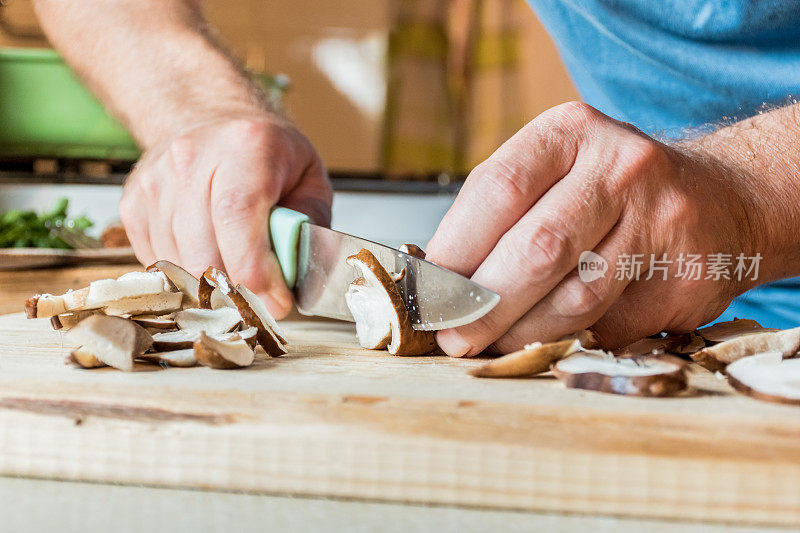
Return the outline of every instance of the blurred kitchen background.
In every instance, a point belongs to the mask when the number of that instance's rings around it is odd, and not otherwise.
[[[334,228],[392,245],[410,241],[425,245],[454,197],[465,175],[529,120],[547,108],[578,97],[549,38],[524,0],[205,0],[207,15],[225,43],[261,80],[267,90],[318,148],[331,173],[337,193],[334,205]],[[38,26],[29,0],[7,0],[0,11],[0,210],[27,208],[47,209],[62,195],[71,199],[71,213],[91,216],[99,230],[115,219],[121,181],[139,153],[134,142],[99,106],[52,51]]]

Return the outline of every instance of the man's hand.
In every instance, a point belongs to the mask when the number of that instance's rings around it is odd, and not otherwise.
[[[145,154],[126,184],[120,208],[121,217],[138,258],[146,265],[159,258],[178,263],[197,275],[210,265],[224,267],[234,279],[260,294],[276,317],[284,317],[291,307],[291,297],[269,245],[267,223],[270,210],[277,203],[306,213],[321,225],[329,222],[332,191],[318,156],[306,138],[273,111],[258,85],[218,42],[203,16],[199,0],[85,0],[78,2],[35,0],[34,5],[44,31],[73,68],[134,135]]]
[[[503,298],[494,310],[476,323],[438,333],[439,345],[451,356],[472,356],[487,348],[506,353],[536,340],[553,340],[577,330],[591,326],[605,347],[617,347],[658,331],[688,331],[718,316],[737,294],[778,275],[762,266],[760,280],[708,279],[706,267],[697,280],[678,275],[680,255],[701,254],[705,264],[708,254],[765,255],[764,245],[772,240],[765,218],[766,192],[758,199],[748,173],[727,168],[707,151],[687,146],[679,149],[656,142],[631,126],[614,121],[586,104],[572,103],[555,107],[530,122],[486,161],[474,169],[427,248],[429,260],[460,273],[497,292]],[[605,275],[591,282],[581,281],[576,268],[582,251],[594,251],[609,263]],[[616,276],[618,263],[637,254],[644,263],[639,276]],[[651,256],[672,261],[667,272],[647,272]]]
[[[138,259],[146,265],[162,258],[181,265],[195,275],[200,275],[207,266],[223,267],[233,279],[244,284],[263,298],[272,313],[280,318],[288,314],[292,304],[291,294],[285,285],[276,257],[271,253],[267,222],[271,208],[278,203],[310,215],[317,224],[329,224],[332,192],[320,159],[308,140],[287,122],[275,116],[265,114],[261,117],[220,121],[200,127],[146,153],[126,182],[120,208],[121,217]]]

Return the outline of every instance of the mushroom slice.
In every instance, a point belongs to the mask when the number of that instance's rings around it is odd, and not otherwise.
[[[102,312],[97,310],[88,310],[84,311],[78,311],[61,315],[55,315],[49,318],[51,325],[55,330],[66,329],[73,327],[83,320],[95,314],[102,314]]]
[[[72,351],[67,358],[67,361],[87,369],[109,366],[97,358],[89,349],[84,346],[81,346]]]
[[[399,251],[403,252],[409,255],[422,259],[426,259],[426,254],[422,248],[417,245],[413,244],[404,244],[399,247]]]
[[[796,405],[800,405],[800,359],[784,359],[782,352],[768,352],[744,357],[728,365],[726,370],[729,382],[734,389],[743,394],[761,400]]]
[[[195,357],[193,348],[162,352],[155,352],[142,354],[138,358],[146,361],[160,364],[164,364],[175,367],[188,367],[197,366],[198,363]]]
[[[26,300],[25,307],[26,316],[30,319],[37,318],[46,318],[71,312],[87,309],[87,299],[90,289],[86,287],[81,289],[73,291],[71,290],[62,295],[42,294],[38,294]]]
[[[191,348],[194,342],[199,338],[201,331],[191,330],[177,330],[174,331],[153,334],[153,349],[162,352],[179,350]],[[216,340],[223,342],[238,338],[240,338],[253,347],[256,343],[257,329],[252,327],[242,331],[209,335]]]
[[[132,371],[134,359],[151,347],[153,343],[153,338],[146,330],[132,321],[117,317],[98,315],[94,315],[82,321],[66,334],[69,341],[78,343],[105,364],[124,371]]]
[[[686,362],[676,357],[665,355],[616,358],[611,354],[598,350],[591,350],[577,353],[558,362],[553,367],[553,374],[569,388],[576,388],[616,394],[655,397],[673,396],[687,388]]]
[[[245,367],[249,366],[253,363],[255,354],[252,348],[242,339],[236,335],[234,339],[223,341],[216,340],[201,332],[199,337],[194,343],[193,347],[196,360],[202,365],[217,369],[229,369]]]
[[[175,311],[180,309],[183,297],[182,293],[178,292],[163,292],[137,297],[126,298],[110,302],[103,308],[103,312],[108,315],[114,316],[129,315],[152,314],[164,314]]]
[[[160,272],[129,272],[115,279],[103,279],[94,281],[89,284],[89,289],[85,304],[85,308],[96,308],[105,307],[110,303],[125,299],[136,298],[168,292],[171,292],[172,288],[165,275]]]
[[[245,324],[251,327],[256,327],[258,331],[257,341],[271,357],[277,357],[287,353],[284,345],[286,341],[277,323],[258,296],[241,284],[234,286],[225,272],[211,266],[204,274],[201,284],[201,297],[209,299],[212,307],[214,304],[213,297],[207,289],[203,289],[203,283],[207,284],[220,294],[224,298],[231,302],[238,311]],[[203,290],[208,296],[203,297]]]
[[[721,371],[729,364],[743,357],[766,352],[780,352],[785,359],[794,356],[800,348],[800,327],[786,330],[765,330],[759,333],[752,333],[736,337],[691,354],[692,360],[711,371]]]
[[[391,354],[408,356],[428,354],[435,348],[434,332],[413,330],[405,304],[392,278],[371,252],[363,248],[359,253],[347,258],[347,263],[357,268],[362,275],[351,283],[345,295],[346,302],[356,322],[356,331],[360,343],[364,348],[377,349],[386,346]]]
[[[172,351],[192,348],[194,342],[199,336],[199,332],[190,330],[178,330],[174,331],[157,333],[152,336],[153,340],[153,349],[159,352]]]
[[[187,271],[181,267],[169,261],[161,260],[147,267],[147,272],[153,272],[158,271],[162,272],[175,288],[184,295],[183,302],[183,307],[195,307],[199,306],[199,280],[193,276]]]
[[[242,318],[239,313],[235,308],[224,307],[217,309],[186,309],[178,312],[175,317],[175,321],[180,329],[185,330],[204,331],[211,336],[232,331],[241,324]]]
[[[712,343],[719,343],[728,341],[747,334],[761,333],[767,331],[778,331],[774,329],[763,328],[757,321],[749,319],[741,319],[735,318],[731,321],[721,322],[697,330],[696,333],[706,341]]]
[[[161,316],[150,314],[132,316],[131,320],[144,327],[156,330],[173,330],[177,327],[176,320],[169,315]]]
[[[473,376],[498,378],[505,377],[520,377],[534,375],[549,371],[552,365],[568,356],[581,350],[580,340],[572,339],[543,344],[538,342],[528,345],[522,350],[511,353],[489,362],[477,368],[471,369],[468,373]]]
[[[683,355],[689,355],[703,349],[706,345],[706,341],[694,332],[688,332],[676,336],[672,336],[675,340],[674,344],[669,348],[668,352]]]

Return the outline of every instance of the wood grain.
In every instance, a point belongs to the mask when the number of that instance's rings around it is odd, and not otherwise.
[[[50,331],[45,321],[27,321],[19,314],[0,317],[0,474],[22,476],[312,495],[675,519],[800,525],[800,409],[763,403],[733,394],[726,384],[705,371],[692,377],[701,392],[678,399],[640,399],[565,389],[552,378],[484,380],[468,377],[464,371],[483,362],[439,357],[400,358],[356,348],[351,324],[297,321],[285,323],[291,352],[281,359],[259,359],[251,369],[219,372],[205,368],[169,369],[143,365],[130,375],[109,369],[79,370],[62,364],[67,348],[59,332]]]

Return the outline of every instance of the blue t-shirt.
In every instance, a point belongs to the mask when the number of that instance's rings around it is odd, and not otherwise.
[[[800,0],[528,0],[553,37],[572,78],[585,101],[614,118],[632,123],[647,133],[662,138],[681,138],[692,134],[689,130],[753,116],[766,106],[781,106],[792,102],[792,97],[800,94]],[[800,277],[760,286],[740,296],[718,320],[746,317],[760,321],[764,326],[786,328],[800,325]]]

